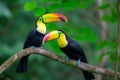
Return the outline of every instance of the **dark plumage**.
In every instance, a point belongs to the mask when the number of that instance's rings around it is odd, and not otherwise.
[[[30,31],[25,41],[23,49],[28,48],[32,46],[36,47],[40,47],[42,42],[42,40],[44,36],[44,34],[42,34],[35,29],[37,28],[33,29],[34,30]],[[29,55],[25,56],[21,58],[19,63],[17,67],[17,72],[21,72],[19,73],[26,72],[27,71],[28,59]]]
[[[57,22],[55,21],[59,22],[62,21],[67,22],[67,19],[64,15],[56,13],[50,13],[46,14],[40,17],[38,17],[35,24],[36,24],[36,29],[35,27],[32,31],[31,30],[27,36],[27,37],[25,41],[23,49],[28,48],[33,46],[36,47],[40,47],[41,46],[42,40],[44,36],[44,35],[46,32],[46,28],[45,23],[53,22]],[[27,71],[28,59],[29,55],[22,57],[17,67],[17,72],[22,73],[22,72],[26,72]]]
[[[60,31],[65,34],[66,38],[66,39],[68,43],[66,47],[62,48],[59,48],[70,58],[76,60],[80,59],[82,63],[83,62],[88,63],[87,59],[84,52],[79,44],[75,41],[71,39],[67,36],[68,35],[64,33],[66,32],[64,32],[60,30]],[[90,80],[94,79],[94,75],[90,72],[84,71],[83,69],[83,73],[86,80]]]
[[[70,58],[76,60],[80,59],[82,63],[83,62],[88,63],[87,60],[87,59],[81,47],[79,46],[81,45],[76,44],[78,43],[70,39],[67,39],[68,43],[69,44],[65,47],[63,48],[59,48]],[[84,71],[83,69],[83,73],[86,80],[90,80],[94,79],[94,75],[90,72]]]
[[[54,30],[45,35],[43,39],[43,43],[44,43],[51,40],[56,39],[57,39],[57,41],[58,45],[62,52],[64,52],[67,56],[68,57],[71,59],[73,59],[79,61],[80,59],[81,62],[88,63],[87,59],[83,50],[79,44],[75,41],[73,40],[68,36],[67,35],[66,33],[61,30]],[[84,70],[83,69],[83,73],[86,80],[90,80],[94,79],[94,75],[90,72],[88,72]],[[77,64],[79,64],[78,62]]]

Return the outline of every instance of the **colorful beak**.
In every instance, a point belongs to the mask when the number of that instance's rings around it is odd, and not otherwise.
[[[42,42],[43,44],[48,41],[51,40],[55,39],[59,37],[59,34],[57,30],[53,30],[55,31],[52,31],[45,35]]]
[[[50,22],[55,22],[62,21],[67,22],[67,18],[63,15],[58,13],[48,13],[50,14],[46,14],[42,16],[43,18],[43,22],[47,23]]]

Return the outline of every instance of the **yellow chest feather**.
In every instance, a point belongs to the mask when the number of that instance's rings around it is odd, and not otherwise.
[[[44,23],[40,21],[38,21],[37,24],[37,31],[43,34],[47,33],[46,32],[46,27]]]
[[[57,40],[59,47],[63,48],[67,46],[68,43],[64,34],[60,34],[60,36]]]

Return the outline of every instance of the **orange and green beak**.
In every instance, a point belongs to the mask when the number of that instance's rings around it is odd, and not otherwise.
[[[58,13],[49,13],[42,16],[43,20],[42,18],[43,22],[47,23],[50,22],[55,22],[62,21],[67,22],[67,18],[63,15]]]
[[[56,30],[55,30],[53,31],[52,31],[45,35],[42,42],[43,44],[48,41],[55,39],[57,39],[59,36],[60,32]]]

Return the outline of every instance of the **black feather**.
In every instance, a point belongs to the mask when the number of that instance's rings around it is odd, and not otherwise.
[[[69,38],[66,33],[62,31],[65,35],[68,43],[66,47],[62,48],[59,48],[70,58],[76,60],[80,59],[82,63],[83,62],[88,63],[87,59],[83,50],[79,44],[75,41]],[[95,78],[93,74],[90,72],[84,71],[83,69],[83,73],[86,80],[91,80]],[[60,31],[61,31],[61,30],[60,29]]]
[[[40,47],[42,42],[42,40],[44,36],[44,34],[42,34],[35,29],[37,28],[33,29],[32,32],[31,30],[27,36],[26,40],[25,41],[23,49],[28,48],[32,46],[36,47]],[[27,71],[28,63],[28,59],[29,55],[22,57],[18,65],[16,70],[18,71],[16,72],[22,73]]]

